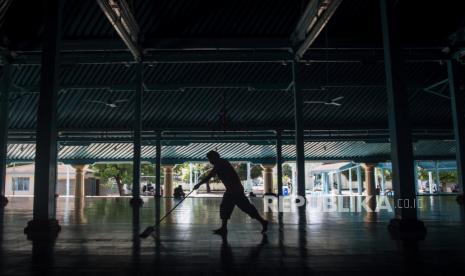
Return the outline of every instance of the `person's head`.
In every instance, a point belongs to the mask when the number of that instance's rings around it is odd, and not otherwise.
[[[178,188],[182,188],[182,185],[178,185]]]
[[[207,153],[207,157],[209,161],[211,164],[215,164],[220,158],[220,156],[218,152],[211,150],[213,151],[211,151]]]

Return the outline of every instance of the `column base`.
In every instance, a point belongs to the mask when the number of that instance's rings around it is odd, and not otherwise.
[[[388,230],[394,239],[405,240],[424,240],[427,234],[427,230],[423,222],[419,220],[415,220],[401,219],[393,218],[390,222],[388,226]]]
[[[47,220],[33,220],[29,221],[27,227],[24,228],[24,232],[27,236],[28,240],[52,240],[56,238],[61,230],[61,227],[56,219],[49,219]]]
[[[130,201],[130,205],[133,207],[139,207],[143,206],[144,203],[141,197],[132,197]]]
[[[6,197],[2,195],[1,197],[0,195],[0,207],[5,207],[8,203],[9,202],[7,198],[8,197]]]

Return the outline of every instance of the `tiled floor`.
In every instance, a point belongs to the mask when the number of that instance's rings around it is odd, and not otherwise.
[[[140,224],[133,224],[133,215],[127,198],[86,198],[85,207],[75,211],[73,198],[58,198],[57,216],[63,228],[53,247],[28,241],[23,233],[23,228],[32,215],[32,198],[12,198],[4,211],[0,254],[0,275],[54,274],[83,275],[162,274],[185,275],[190,274],[205,275],[226,273],[231,274],[258,275],[307,274],[326,275],[355,273],[359,275],[396,275],[400,273],[412,275],[441,275],[458,270],[465,272],[465,235],[462,210],[452,197],[421,197],[423,202],[419,215],[428,228],[427,239],[414,244],[408,244],[392,240],[387,231],[387,223],[393,215],[385,211],[381,212],[373,223],[365,212],[334,213],[308,210],[305,219],[294,213],[266,213],[265,216],[272,222],[267,236],[260,235],[260,225],[236,209],[231,220],[227,240],[211,234],[211,230],[220,224],[218,208],[221,198],[200,198],[188,199],[170,216],[161,224],[159,232],[160,238],[134,239],[141,230],[154,222],[157,206],[152,198],[143,198],[146,202],[140,212]],[[167,200],[161,199],[159,207],[161,215],[176,203],[174,199]],[[254,198],[253,202],[263,214],[264,204],[262,198]]]

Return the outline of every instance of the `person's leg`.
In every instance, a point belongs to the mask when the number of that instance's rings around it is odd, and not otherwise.
[[[222,225],[220,229],[214,230],[215,235],[216,234],[226,234],[227,232],[227,223],[233,211],[234,207],[234,202],[233,198],[230,193],[225,193],[223,197],[222,201],[220,205],[220,217],[222,221]]]
[[[236,195],[235,202],[238,207],[244,212],[248,214],[251,218],[258,220],[261,224],[262,226],[262,233],[264,233],[267,231],[268,223],[269,222],[264,219],[263,219],[256,208],[249,200],[245,195],[242,194]]]

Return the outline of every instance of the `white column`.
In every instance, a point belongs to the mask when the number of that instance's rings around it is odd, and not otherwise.
[[[164,173],[164,197],[172,197],[173,195],[173,171],[174,165],[166,165],[162,166]]]
[[[363,184],[361,170],[360,164],[359,166],[357,166],[356,170],[357,174],[357,178],[358,194],[361,195],[362,195],[363,191]]]
[[[428,175],[429,187],[429,193],[432,194],[433,192],[433,180],[432,171],[428,171]]]
[[[192,173],[192,169],[193,169],[192,163],[189,163],[189,190],[192,191],[193,189]]]
[[[445,190],[441,190],[444,188],[441,185],[440,181],[440,177],[438,165],[438,161],[435,161],[435,175],[436,181],[438,192],[444,191],[445,193]]]
[[[381,190],[380,194],[383,195],[384,195],[386,188],[386,184],[385,173],[384,169],[381,169]]]
[[[70,176],[69,165],[65,165],[66,167],[66,194],[67,198],[69,196],[70,188]]]
[[[414,179],[415,189],[415,193],[417,196],[419,192],[418,185],[418,170],[417,163],[418,162],[414,161]]]
[[[352,192],[352,168],[350,168],[349,171],[349,193],[351,196]]]
[[[196,169],[198,168],[194,168],[194,183],[198,183],[199,181],[198,177],[199,175],[199,171]]]
[[[329,187],[328,193],[332,193],[332,192],[334,188],[333,184],[334,182],[334,175],[331,171],[331,173],[329,173],[329,182],[328,189]]]
[[[337,192],[340,196],[342,193],[342,174],[339,170],[336,174],[337,184],[338,188],[337,186]]]
[[[293,195],[297,195],[297,185],[296,181],[297,183],[296,172],[296,164],[292,164],[291,166],[292,170],[292,189],[291,194]]]
[[[252,191],[251,174],[251,169],[250,162],[247,162],[247,173],[246,188],[246,192],[250,192]]]

